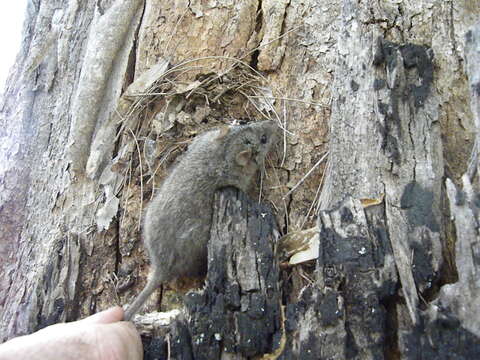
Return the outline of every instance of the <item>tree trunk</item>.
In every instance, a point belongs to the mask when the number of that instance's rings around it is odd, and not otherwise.
[[[359,2],[354,0],[214,2],[145,0],[57,1],[29,1],[21,51],[8,81],[1,108],[0,199],[0,338],[4,340],[57,322],[75,320],[112,305],[129,303],[145,284],[148,267],[141,239],[141,215],[173,162],[197,133],[233,120],[274,119],[285,130],[275,156],[269,159],[258,197],[273,207],[260,206],[232,188],[217,193],[209,250],[209,271],[203,288],[190,291],[182,301],[176,290],[167,287],[159,294],[163,312],[135,319],[144,337],[146,358],[238,359],[260,357],[272,359],[475,358],[480,356],[478,213],[480,97],[480,24],[473,28],[480,15],[480,1],[418,0]],[[288,260],[292,253],[302,254],[306,262]]]

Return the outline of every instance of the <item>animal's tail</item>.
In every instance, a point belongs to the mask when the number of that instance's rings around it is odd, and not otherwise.
[[[124,316],[124,320],[130,321],[132,318],[143,306],[152,293],[161,285],[162,281],[160,274],[154,273],[148,281],[146,286],[136,298],[133,303],[129,306],[125,312]]]

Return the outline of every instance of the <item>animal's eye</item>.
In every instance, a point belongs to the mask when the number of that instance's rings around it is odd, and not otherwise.
[[[267,136],[264,134],[263,134],[260,140],[260,141],[262,144],[266,144],[267,140]]]

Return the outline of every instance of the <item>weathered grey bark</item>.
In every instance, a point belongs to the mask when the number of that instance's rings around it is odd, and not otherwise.
[[[332,324],[311,321],[310,333],[331,334],[332,327],[340,327],[347,334],[340,339],[337,349],[344,349],[344,353],[335,355],[341,358],[371,358],[398,356],[405,358],[448,358],[452,356],[467,358],[479,354],[478,335],[465,330],[465,321],[450,313],[457,323],[448,325],[448,330],[440,327],[436,317],[430,318],[426,315],[449,270],[443,263],[449,257],[447,240],[448,212],[443,209],[444,191],[442,185],[444,170],[440,132],[439,96],[434,85],[434,51],[427,46],[405,42],[397,43],[388,40],[362,19],[372,16],[361,5],[346,0],[343,10],[343,31],[339,36],[337,45],[339,57],[333,89],[329,167],[325,176],[326,181],[321,197],[319,220],[320,234],[320,252],[316,277],[320,287],[314,291],[314,298],[323,298],[317,306],[324,307],[333,300],[321,296],[333,292],[334,302],[345,307],[345,315]],[[336,220],[324,221],[334,203],[348,195],[366,203],[380,199],[384,200],[374,207],[363,210],[359,204],[352,209],[349,198],[338,205]],[[351,254],[358,256],[353,262],[358,268],[365,262],[364,257],[376,259],[365,273],[373,275],[364,280],[353,270],[344,270],[351,260]],[[331,285],[325,284],[324,275],[326,271],[343,280]],[[322,357],[334,356],[317,344],[316,353],[321,352]],[[322,253],[330,256],[322,260]],[[396,286],[401,286],[401,292],[396,291]],[[451,208],[452,216],[457,212]],[[478,320],[468,320],[477,324]]]
[[[478,29],[466,31],[480,16],[480,0],[428,0],[370,1],[337,0],[220,2],[140,0],[76,1],[29,1],[23,46],[3,99],[0,122],[0,339],[20,335],[58,321],[74,320],[114,304],[128,303],[143,285],[148,269],[140,241],[141,214],[172,161],[199,131],[233,119],[274,118],[288,130],[278,151],[278,162],[271,160],[262,183],[264,199],[272,203],[280,231],[287,233],[317,226],[320,237],[317,261],[279,269],[270,248],[237,248],[247,235],[230,231],[229,220],[245,232],[248,224],[273,220],[241,212],[232,194],[219,198],[210,253],[216,260],[223,250],[243,253],[241,257],[213,261],[204,291],[187,296],[186,316],[175,314],[173,324],[144,334],[147,353],[154,358],[168,358],[168,343],[172,358],[243,358],[268,354],[264,358],[420,358],[478,358],[478,286],[475,275],[478,264],[478,149],[470,155],[479,128],[478,76]],[[182,307],[174,290],[162,292],[162,310]],[[244,323],[264,334],[251,345]],[[232,291],[221,305],[222,289]],[[231,275],[234,267],[244,272],[240,278]],[[328,149],[328,165],[321,161]],[[254,310],[265,303],[264,313]]]
[[[2,232],[1,245],[9,251],[2,252],[1,270],[2,274],[1,301],[1,339],[29,332],[52,323],[76,318],[97,309],[97,295],[102,293],[107,297],[99,302],[111,303],[115,296],[113,283],[118,265],[114,227],[104,233],[96,232],[95,214],[104,203],[100,190],[105,187],[101,182],[87,180],[84,175],[71,172],[77,166],[69,161],[75,156],[79,162],[90,149],[69,150],[69,144],[86,140],[92,124],[98,127],[115,107],[122,88],[135,33],[141,13],[141,1],[117,2],[112,8],[108,2],[102,2],[107,9],[96,6],[94,1],[81,2],[35,1],[28,4],[22,49],[7,85],[2,106],[2,137],[6,152],[2,151],[2,189],[1,226],[10,232]],[[106,28],[119,36],[109,37],[107,32],[95,33]],[[72,122],[77,116],[83,119]]]

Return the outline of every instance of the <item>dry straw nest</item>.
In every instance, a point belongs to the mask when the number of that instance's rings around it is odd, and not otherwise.
[[[280,128],[285,128],[285,122],[277,112],[275,106],[278,100],[268,86],[266,78],[250,66],[240,60],[226,57],[207,57],[188,60],[174,66],[165,61],[159,62],[132,83],[125,91],[114,114],[118,146],[112,166],[113,170],[122,173],[127,193],[123,195],[127,207],[128,192],[138,192],[130,185],[135,184],[140,185],[141,200],[139,206],[130,206],[131,210],[142,216],[143,200],[151,198],[166,172],[164,170],[186,147],[195,135],[211,128],[226,124],[270,119],[277,122]],[[211,71],[220,62],[229,64],[223,72]],[[276,169],[270,158],[267,162],[269,175],[270,169]]]

